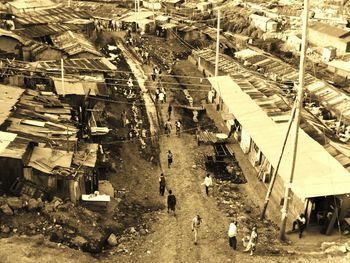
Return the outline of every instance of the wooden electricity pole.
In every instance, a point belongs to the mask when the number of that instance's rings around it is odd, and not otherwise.
[[[63,97],[65,97],[65,93],[64,80],[64,62],[62,58],[61,61],[61,77],[62,93]]]
[[[287,131],[285,136],[281,151],[279,157],[278,161],[277,166],[276,166],[271,179],[270,182],[268,190],[266,195],[264,204],[263,209],[260,216],[260,220],[262,220],[265,218],[265,214],[267,209],[272,191],[279,169],[280,164],[284,153],[285,147],[286,146],[292,124],[295,117],[295,112],[296,110],[294,106],[291,113],[291,116],[289,120],[288,125]]]
[[[301,114],[304,91],[304,80],[306,59],[307,43],[307,38],[309,7],[309,0],[304,0],[303,20],[302,33],[302,44],[300,61],[299,74],[298,92],[295,101],[295,111],[294,131],[292,134],[293,138],[292,153],[292,159],[291,168],[289,176],[289,180],[285,184],[285,192],[281,220],[279,238],[281,241],[285,240],[285,232],[290,199],[291,197],[291,188],[293,181],[294,174],[296,162],[297,148],[298,139],[299,131],[299,127]]]
[[[217,26],[217,35],[216,48],[216,52],[215,69],[215,77],[218,76],[218,72],[219,56],[220,39],[220,9],[218,9]]]

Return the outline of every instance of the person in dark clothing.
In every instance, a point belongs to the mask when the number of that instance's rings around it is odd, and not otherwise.
[[[168,166],[169,170],[173,161],[173,156],[171,151],[169,149],[167,155],[168,162]]]
[[[170,121],[172,110],[172,106],[173,105],[169,104],[168,109],[168,118]]]
[[[175,217],[176,198],[172,193],[172,190],[169,190],[169,193],[167,198],[168,212],[169,214],[169,210],[172,210],[174,214]]]
[[[159,192],[161,196],[164,196],[165,188],[166,185],[165,178],[163,173],[162,172],[159,178]]]
[[[297,226],[298,226],[299,234],[299,238],[303,237],[302,236],[302,234],[306,227],[306,218],[304,214],[302,212],[299,217],[295,220],[293,222],[293,226],[292,231],[294,231],[296,227]]]

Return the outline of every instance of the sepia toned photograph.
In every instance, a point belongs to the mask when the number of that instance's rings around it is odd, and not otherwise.
[[[350,263],[350,0],[0,0],[0,263],[324,263]]]

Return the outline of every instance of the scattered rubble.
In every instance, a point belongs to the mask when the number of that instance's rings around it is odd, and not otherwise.
[[[107,241],[110,246],[116,246],[118,243],[117,236],[116,238],[115,234],[112,233],[108,238],[108,239]]]
[[[348,243],[344,243],[332,242],[323,242],[321,245],[321,249],[323,253],[328,254],[342,254],[346,253],[350,251],[350,246]]]
[[[0,207],[0,208],[2,212],[6,215],[13,215],[13,211],[8,204],[5,204]]]

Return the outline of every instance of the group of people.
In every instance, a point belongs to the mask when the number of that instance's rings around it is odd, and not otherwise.
[[[250,236],[245,236],[242,240],[244,248],[244,252],[250,252],[250,255],[253,255],[257,245],[258,237],[257,227],[255,225],[252,229]],[[237,237],[238,231],[237,227],[238,225],[237,221],[234,221],[230,223],[228,231],[229,245],[233,250],[237,250]]]
[[[173,127],[169,117],[169,119],[164,123],[164,133],[168,136],[166,137],[170,137],[171,131],[172,131],[172,127]],[[177,136],[180,136],[182,128],[182,124],[180,120],[176,120],[178,121],[175,121],[175,131]]]
[[[153,69],[151,76],[152,80],[155,81],[156,81],[157,78],[161,78],[160,77],[162,73],[162,69],[160,67],[156,66],[154,66]]]
[[[103,30],[112,31],[119,31],[123,29],[123,26],[121,22],[117,20],[111,19],[110,20],[104,19],[100,19],[94,18],[93,23],[94,23],[94,27],[97,32],[99,32]]]
[[[244,248],[243,252],[250,252],[250,255],[254,255],[256,248],[258,240],[258,236],[257,227],[253,226],[250,236],[244,236],[242,239],[243,246]],[[237,243],[238,225],[237,221],[232,221],[229,226],[228,233],[228,237],[229,245],[233,250],[237,250]],[[194,244],[197,245],[198,243],[198,233],[203,220],[198,214],[191,220],[191,228],[194,233]],[[302,234],[306,226],[306,218],[304,214],[300,214],[300,215],[293,223],[293,232],[298,226],[299,236],[301,239]],[[175,217],[176,203],[176,198],[171,189],[170,191],[169,189],[167,199],[167,211],[168,213],[172,212]],[[213,182],[212,178],[209,173],[208,173],[204,179],[203,183],[201,184],[205,186],[205,192],[208,197],[209,195],[209,189],[213,186]],[[165,177],[162,172],[159,178],[159,195],[164,196],[166,185]],[[167,153],[168,167],[169,169],[173,162],[173,155],[170,149]]]

